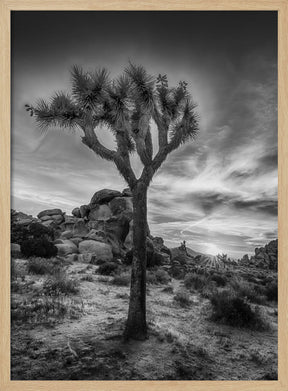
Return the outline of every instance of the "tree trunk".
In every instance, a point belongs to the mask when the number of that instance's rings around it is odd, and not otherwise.
[[[146,247],[147,225],[147,186],[144,182],[139,182],[133,190],[133,255],[131,279],[129,309],[128,314],[128,318],[124,335],[125,339],[131,339],[144,340],[147,336],[146,311]]]

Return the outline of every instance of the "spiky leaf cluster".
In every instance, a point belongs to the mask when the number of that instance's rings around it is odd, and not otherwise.
[[[143,67],[129,63],[123,74],[115,79],[111,79],[106,69],[100,69],[93,72],[86,72],[80,67],[74,66],[71,71],[71,93],[56,92],[49,101],[41,99],[34,106],[26,105],[26,110],[34,117],[41,128],[56,127],[68,128],[79,127],[84,131],[83,143],[101,156],[110,160],[114,160],[116,151],[110,151],[100,143],[94,131],[96,127],[103,125],[114,133],[117,144],[117,156],[121,158],[117,165],[128,164],[127,155],[136,149],[144,165],[153,167],[154,171],[159,168],[167,155],[197,133],[198,129],[198,118],[195,112],[195,105],[191,99],[186,82],[182,81],[175,87],[170,87],[167,76],[159,74],[157,78],[149,74]],[[150,126],[152,117],[157,124],[159,135],[159,150],[153,161],[153,150]]]

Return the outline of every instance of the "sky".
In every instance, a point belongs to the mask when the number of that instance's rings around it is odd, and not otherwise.
[[[12,11],[12,150],[11,199],[13,208],[36,216],[42,209],[59,208],[70,214],[73,208],[88,203],[95,192],[104,188],[122,190],[127,186],[111,162],[100,159],[80,141],[80,133],[54,128],[45,133],[39,131],[34,121],[23,108],[26,103],[34,104],[40,97],[48,99],[56,91],[70,91],[70,68],[76,63],[88,71],[105,66],[113,77],[122,73],[129,60],[142,65],[153,75],[167,74],[170,86],[184,80],[188,83],[188,89],[197,105],[200,122],[200,130],[197,138],[171,153],[155,176],[148,192],[148,220],[152,236],[161,236],[169,247],[178,246],[183,239],[194,250],[215,255],[223,252],[234,258],[239,258],[277,237],[277,185],[277,13],[270,11],[216,11],[154,12],[54,11]],[[113,137],[107,129],[98,129],[97,133],[103,144],[110,148],[115,147]],[[134,154],[132,164],[138,176],[142,168],[138,158]],[[157,128],[152,122],[153,139],[156,143]]]

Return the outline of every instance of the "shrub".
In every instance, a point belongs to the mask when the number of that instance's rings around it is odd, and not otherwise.
[[[163,260],[163,256],[161,254],[154,252],[149,252],[148,250],[147,255],[147,268],[151,268],[156,266],[160,266],[162,264]]]
[[[112,284],[120,286],[129,286],[130,284],[130,280],[131,278],[130,273],[122,273],[122,274],[115,276],[112,281]]]
[[[90,263],[90,264],[95,265],[101,265],[105,263],[106,263],[106,261],[101,259],[97,259],[96,257],[92,257]]]
[[[242,298],[244,299],[248,299],[250,302],[258,304],[265,304],[266,300],[265,293],[261,287],[262,286],[251,284],[243,280],[238,278],[238,279],[235,278],[230,281],[230,285],[235,292],[236,292],[237,296]]]
[[[34,256],[38,257],[49,258],[55,256],[56,256],[58,251],[56,246],[51,242],[44,238],[41,238],[37,239],[29,239],[21,243],[21,251],[23,255],[27,257]]]
[[[117,270],[119,266],[115,263],[111,262],[106,262],[102,264],[101,264],[98,269],[98,273],[102,275],[110,275],[114,274]]]
[[[250,328],[258,330],[265,329],[263,320],[262,320],[258,311],[253,311],[250,305],[241,298],[231,294],[231,291],[226,290],[217,293],[212,297],[210,299],[212,306],[212,314],[211,319],[215,321],[220,321],[231,326],[238,327]]]
[[[189,296],[189,294],[185,291],[181,291],[177,292],[173,299],[182,307],[186,307],[190,305],[191,303]]]
[[[169,283],[171,279],[169,275],[165,270],[161,269],[160,269],[155,272],[157,282],[159,282],[161,284],[167,284]]]
[[[12,223],[11,226],[11,243],[16,243],[21,245],[23,241],[27,240],[29,237],[29,233],[28,228],[20,224]]]
[[[49,279],[46,280],[43,286],[43,290],[46,295],[51,296],[58,296],[61,294],[67,295],[72,294],[77,294],[79,291],[79,285],[78,281],[70,279],[69,280],[65,274],[66,273],[58,273],[53,277]]]
[[[275,301],[278,302],[278,284],[274,282],[267,284],[266,289],[266,294],[267,300],[271,301]]]
[[[22,245],[22,243],[30,239],[41,239],[39,238],[50,240],[54,240],[54,232],[52,228],[45,227],[45,226],[40,223],[36,222],[32,222],[28,227],[20,224],[14,223],[12,223],[11,228],[11,241],[12,243],[16,243]]]
[[[29,259],[28,264],[28,273],[35,274],[43,275],[46,274],[52,274],[56,273],[60,270],[60,266],[58,260],[55,261],[57,262],[48,261],[45,259],[37,257]]]
[[[150,272],[149,270],[146,274],[146,282],[150,284],[157,284],[157,280],[155,272]]]
[[[147,271],[146,278],[147,283],[154,284],[165,284],[169,283],[171,279],[169,275],[165,270],[161,269],[157,270]]]
[[[214,274],[211,276],[211,280],[212,280],[216,282],[217,286],[222,287],[224,287],[227,283],[227,279],[223,276],[219,274]]]
[[[54,240],[54,233],[53,229],[46,227],[40,223],[36,222],[34,222],[30,224],[28,229],[29,235],[33,237],[34,239],[39,238],[45,238],[48,240]]]
[[[189,259],[186,254],[182,253],[184,254],[180,254],[176,255],[173,259],[173,262],[177,262],[181,265],[183,265],[187,264],[187,259]]]
[[[204,288],[208,283],[209,282],[207,277],[203,275],[199,275],[195,273],[189,273],[185,276],[184,283],[184,284],[187,289],[191,289],[200,290]]]

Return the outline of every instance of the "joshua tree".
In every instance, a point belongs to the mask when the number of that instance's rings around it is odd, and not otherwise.
[[[49,127],[78,128],[83,132],[82,142],[99,156],[115,164],[120,174],[128,184],[132,192],[133,200],[133,255],[130,298],[128,318],[124,335],[128,338],[143,339],[147,336],[146,311],[146,248],[147,226],[147,190],[154,174],[160,167],[169,153],[175,150],[182,144],[195,136],[198,130],[198,119],[195,110],[195,106],[187,89],[187,83],[182,81],[175,87],[169,87],[167,75],[160,75],[156,78],[148,74],[142,66],[137,66],[130,63],[121,76],[112,81],[104,68],[93,72],[84,72],[81,67],[74,66],[71,71],[72,77],[72,87],[71,94],[60,92],[54,94],[49,103],[41,99],[35,106],[26,105],[26,110],[34,117],[41,128],[45,129]],[[97,136],[96,129],[104,126],[113,133],[117,146],[116,150],[111,150],[102,145]],[[143,171],[138,179],[130,166],[130,155],[135,149],[143,165]],[[157,129],[159,149],[154,156],[150,126],[154,123]]]

